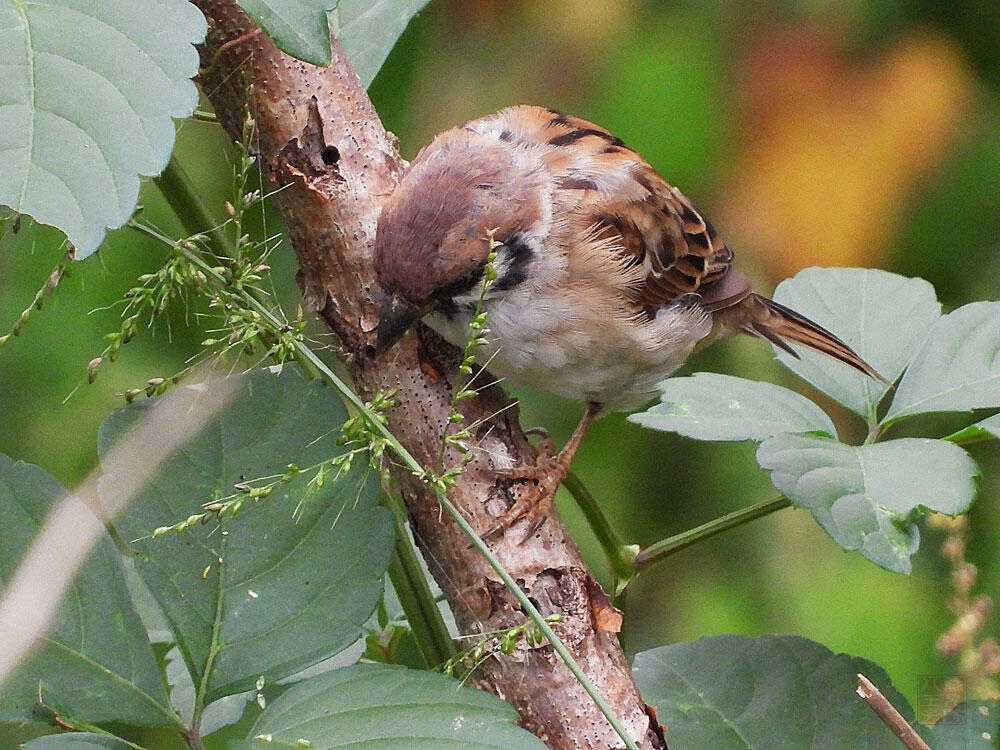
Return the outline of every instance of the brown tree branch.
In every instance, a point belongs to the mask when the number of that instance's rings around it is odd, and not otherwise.
[[[283,55],[231,0],[193,0],[209,19],[209,35],[201,51],[200,83],[230,136],[240,137],[246,105],[255,119],[260,142],[254,145],[262,170],[281,189],[276,198],[301,267],[300,282],[307,306],[316,311],[335,334],[362,397],[393,388],[400,405],[389,414],[392,431],[419,462],[435,469],[458,375],[456,351],[425,328],[376,361],[372,355],[380,292],[373,273],[371,250],[381,203],[397,184],[406,166],[335,39],[330,67],[318,68]],[[554,628],[641,748],[665,748],[661,731],[638,694],[615,634],[599,628],[617,620],[607,599],[585,567],[577,549],[559,519],[551,516],[538,531],[522,543],[525,527],[520,524],[489,540],[490,547],[544,615],[562,615]],[[500,696],[519,710],[522,724],[553,748],[620,748],[621,740],[550,646],[524,644],[511,654],[490,656],[474,677],[476,684]],[[488,633],[523,623],[526,616],[486,562],[410,471],[393,472],[406,502],[412,527],[431,570],[448,599],[462,634]],[[516,406],[495,386],[461,404],[467,425],[475,424],[476,453],[448,495],[476,530],[487,530],[515,499],[508,481],[497,479],[495,469],[532,462],[534,455],[518,424]],[[458,452],[448,451],[445,464],[461,460]]]
[[[858,683],[857,694],[864,699],[878,716],[892,731],[909,750],[932,750],[898,711],[869,679],[862,674],[858,674]]]

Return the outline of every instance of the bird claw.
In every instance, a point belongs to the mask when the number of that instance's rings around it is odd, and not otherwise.
[[[526,435],[532,434],[542,436],[536,447],[536,459],[534,464],[527,464],[520,466],[508,468],[497,469],[495,473],[499,478],[517,481],[531,480],[540,482],[551,472],[551,464],[557,459],[555,444],[547,430],[539,426],[525,431]]]
[[[553,500],[556,488],[549,489],[546,483],[540,483],[532,487],[526,488],[523,492],[504,514],[497,518],[493,525],[481,535],[482,539],[487,540],[502,532],[506,532],[514,523],[524,518],[528,518],[530,523],[525,533],[517,545],[523,544],[535,534],[544,524],[551,512],[554,504]]]
[[[516,482],[534,482],[533,486],[523,487],[520,495],[515,501],[481,537],[487,539],[510,528],[514,523],[524,518],[529,518],[530,522],[527,532],[518,544],[522,544],[539,530],[553,509],[555,494],[569,470],[571,456],[566,456],[562,453],[556,454],[553,442],[547,436],[539,443],[537,458],[534,464],[496,470],[498,478]]]
[[[547,431],[542,428],[528,429],[527,434],[541,435],[534,464],[496,470],[496,476],[515,482],[534,482],[532,486],[523,487],[520,495],[514,502],[480,538],[487,539],[509,528],[514,522],[526,517],[530,520],[528,531],[518,544],[523,544],[538,531],[554,508],[554,497],[560,485],[568,474],[571,463],[582,438],[591,423],[600,411],[600,405],[589,401],[586,411],[562,450],[556,453],[554,444]]]
[[[541,442],[545,442],[552,443],[551,434],[547,429],[541,426],[535,426],[523,431],[526,436],[538,436],[541,438]]]

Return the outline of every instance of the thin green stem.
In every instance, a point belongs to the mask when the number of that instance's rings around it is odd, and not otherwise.
[[[21,313],[9,333],[0,336],[0,348],[13,336],[18,336],[24,325],[28,322],[33,311],[42,308],[44,298],[53,292],[66,273],[67,266],[73,261],[74,251],[70,245],[58,263],[48,276],[45,283],[36,293],[31,302]]]
[[[405,524],[405,509],[399,496],[386,494],[383,501],[394,514],[396,526],[396,544],[390,564],[389,575],[427,667],[433,669],[445,663],[458,652],[448,631],[419,561],[417,553]]]
[[[165,170],[153,180],[189,234],[207,233],[215,254],[228,258],[235,258],[237,254],[236,248],[224,230],[226,220],[212,214],[206,202],[202,200],[195,185],[179,162],[176,156],[172,156]]]
[[[868,445],[872,444],[878,441],[879,438],[882,434],[885,428],[883,425],[876,423],[870,425],[869,429],[863,444]]]
[[[439,487],[427,486],[439,503],[487,561],[517,601],[522,610],[532,620],[620,737],[629,750],[639,749],[620,720],[535,606],[521,589],[496,556]],[[405,466],[417,476],[426,476],[427,472],[349,386],[345,383],[303,342],[295,341],[295,347],[301,357],[310,364],[319,377],[337,390],[343,399],[361,414],[371,429],[385,440]],[[247,306],[256,311],[266,323],[280,329],[283,324],[273,314],[269,308],[244,289],[237,291]],[[206,275],[217,283],[226,285],[226,280],[196,253],[182,245],[178,245],[180,252]],[[145,227],[146,233],[155,237],[158,233]]]
[[[191,724],[187,732],[187,739],[193,750],[200,750],[201,746],[200,726],[207,699],[208,687],[213,675],[214,662],[220,650],[219,644],[220,630],[223,618],[223,608],[222,583],[225,579],[224,560],[229,561],[225,551],[227,536],[222,536],[220,541],[221,551],[219,558],[220,567],[217,580],[215,609],[208,652],[196,693],[195,702],[192,712]]]
[[[521,608],[535,624],[540,632],[544,635],[569,670],[595,703],[629,750],[638,750],[638,746],[614,712],[597,690],[595,686],[576,661],[565,645],[552,629],[549,624],[477,533],[444,494],[435,488],[434,492],[439,502],[487,561],[517,600]]]
[[[211,212],[207,202],[203,200],[195,185],[174,154],[162,173],[153,180],[186,230],[190,235],[203,234],[207,237],[215,256],[232,260],[237,258],[239,254],[238,248],[227,234],[225,228],[228,222]],[[319,375],[309,363],[298,357],[296,359],[310,377],[319,378]],[[131,226],[159,239],[164,239],[140,223],[132,221]],[[260,302],[263,295],[255,288],[250,294]]]
[[[598,502],[579,478],[573,472],[569,472],[563,481],[563,485],[574,498],[587,520],[590,527],[610,562],[615,580],[615,595],[617,596],[634,577],[637,571],[635,562],[639,551],[639,546],[627,544],[610,524]]]
[[[791,501],[780,496],[775,498],[755,504],[723,516],[689,530],[655,543],[641,550],[635,558],[634,565],[638,569],[659,561],[688,547],[723,532],[791,506]]]

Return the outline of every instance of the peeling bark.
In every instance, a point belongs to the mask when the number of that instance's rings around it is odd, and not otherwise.
[[[338,337],[340,350],[363,397],[393,389],[400,404],[389,415],[391,429],[405,447],[423,464],[437,469],[442,435],[458,378],[456,350],[424,327],[377,360],[372,355],[380,296],[371,255],[380,205],[397,184],[406,166],[335,39],[330,67],[319,68],[282,54],[232,0],[193,0],[209,20],[209,36],[200,50],[203,65],[198,79],[230,136],[239,138],[246,105],[256,121],[259,143],[254,144],[262,170],[281,191],[275,196],[301,267],[299,278],[307,306],[318,314]],[[489,540],[491,548],[543,614],[561,614],[554,628],[642,748],[666,748],[662,732],[639,696],[615,634],[621,619],[588,571],[562,523],[553,515],[526,541],[523,521]],[[474,677],[476,685],[500,696],[519,711],[522,724],[553,748],[620,748],[621,740],[550,646],[521,644],[512,654],[491,656]],[[407,505],[413,531],[432,573],[445,594],[463,635],[494,631],[523,623],[526,617],[490,567],[417,480],[404,470],[393,471]],[[477,430],[478,449],[448,496],[478,531],[487,530],[516,498],[516,484],[496,478],[496,469],[533,462],[534,454],[518,424],[516,407],[499,387],[491,387],[461,405],[467,424],[484,420]],[[461,459],[455,451],[445,453],[446,467]]]

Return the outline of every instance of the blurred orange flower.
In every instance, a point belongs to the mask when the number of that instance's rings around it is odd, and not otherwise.
[[[909,198],[930,170],[952,151],[972,100],[973,75],[950,38],[928,31],[901,35],[875,59],[850,58],[830,31],[772,26],[749,44],[739,87],[746,138],[723,203],[723,225],[734,245],[740,239],[761,255],[775,276],[789,276],[808,265],[880,265],[888,258]]]

